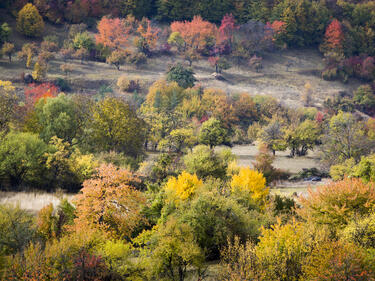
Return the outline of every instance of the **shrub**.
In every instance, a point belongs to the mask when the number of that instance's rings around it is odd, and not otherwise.
[[[353,218],[359,215],[365,215],[369,213],[375,205],[375,188],[374,183],[365,183],[359,179],[346,179],[341,181],[336,182],[320,187],[315,191],[310,190],[308,197],[302,197],[300,201],[302,208],[297,210],[297,212],[304,220],[312,222],[318,225],[326,225],[330,226],[332,231],[345,227]]]
[[[165,186],[166,191],[171,193],[171,198],[175,197],[177,201],[178,200],[185,200],[191,197],[199,187],[203,184],[202,180],[199,180],[197,176],[195,174],[193,175],[190,174],[185,172],[182,172],[177,178],[173,177],[169,179]]]
[[[303,267],[304,276],[301,280],[315,280],[319,281],[334,280],[352,280],[361,281],[374,280],[375,276],[375,273],[366,262],[366,255],[365,251],[358,247],[341,241],[334,242],[329,242],[321,243],[317,248],[313,250],[306,263]]]
[[[37,37],[41,36],[44,30],[44,23],[42,18],[39,13],[37,8],[33,5],[31,3],[27,3],[19,12],[17,18],[17,30],[21,33],[27,36],[32,37]]]
[[[141,88],[140,82],[139,79],[128,79],[126,75],[123,75],[118,78],[117,85],[120,89],[121,91],[126,92],[139,92]]]
[[[133,64],[137,66],[137,67],[139,66],[147,63],[147,56],[143,53],[135,53],[135,54],[128,56],[127,59],[126,59],[129,64]]]
[[[340,234],[340,237],[348,242],[353,243],[359,246],[367,249],[371,248],[375,249],[375,213],[372,212],[369,216],[365,216],[360,218],[356,218],[347,225]]]

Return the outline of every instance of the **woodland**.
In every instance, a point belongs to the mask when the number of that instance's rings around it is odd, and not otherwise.
[[[30,191],[71,194],[70,200],[62,198],[58,204],[46,204],[36,212],[25,210],[18,204],[0,204],[0,280],[53,281],[166,280],[279,281],[370,281],[375,279],[375,2],[342,0],[200,0],[2,0],[0,6],[0,194]],[[274,165],[281,153],[287,153],[289,162],[317,155],[317,165],[294,172]],[[257,155],[250,165],[243,165],[232,148],[240,145],[257,145]],[[259,83],[265,75],[275,83],[273,92],[258,94],[248,90],[243,80]],[[275,193],[273,189],[282,182],[286,186],[306,181],[315,187],[286,196]],[[291,93],[289,102],[276,97],[277,89],[288,84],[286,77],[298,83],[298,96]],[[313,69],[299,70],[296,62],[314,53]],[[293,57],[280,63],[274,54]],[[332,94],[328,85],[334,85],[338,90]],[[240,90],[226,90],[241,84]]]

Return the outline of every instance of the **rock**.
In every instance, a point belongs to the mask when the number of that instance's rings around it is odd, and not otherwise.
[[[24,76],[24,83],[29,84],[34,82],[33,76],[29,73],[26,73]]]

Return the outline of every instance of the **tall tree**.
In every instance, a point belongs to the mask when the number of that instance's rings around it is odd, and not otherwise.
[[[97,45],[100,43],[110,48],[118,49],[126,47],[128,44],[128,39],[130,34],[131,28],[126,26],[125,20],[117,18],[111,19],[104,16],[99,23],[97,28],[99,33],[95,36]]]

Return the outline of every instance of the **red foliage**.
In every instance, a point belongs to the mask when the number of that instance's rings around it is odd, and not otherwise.
[[[92,281],[101,280],[105,279],[108,271],[107,267],[104,261],[101,257],[96,256],[89,253],[85,250],[81,249],[78,254],[74,261],[74,266],[72,272],[70,273],[71,279],[78,280]]]
[[[207,42],[207,38],[215,38],[217,31],[217,27],[213,24],[207,21],[205,21],[199,16],[195,16],[191,22],[187,21],[181,22],[183,21],[176,21],[171,24],[171,28],[172,32],[179,32],[181,36],[184,40],[188,47],[194,48],[200,51],[203,50]]]
[[[50,83],[43,83],[38,85],[36,84],[30,84],[29,83],[28,88],[26,88],[24,92],[26,105],[33,106],[39,99],[44,98],[51,97],[55,97],[57,96],[59,92],[58,87]]]
[[[325,33],[325,37],[324,39],[326,47],[333,50],[341,50],[343,47],[344,36],[341,23],[338,20],[334,19],[328,26]]]
[[[98,24],[98,31],[99,33],[95,36],[97,45],[100,43],[111,48],[118,49],[127,46],[131,28],[126,26],[126,23],[124,19],[114,18],[115,19],[110,19],[104,16]]]
[[[325,117],[324,113],[320,111],[318,112],[317,113],[315,117],[316,122],[320,124],[324,121]]]
[[[221,22],[221,24],[219,28],[218,39],[218,43],[225,41],[232,41],[234,31],[238,28],[235,24],[235,19],[233,15],[231,14],[226,14],[223,18]]]

